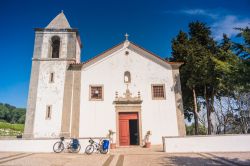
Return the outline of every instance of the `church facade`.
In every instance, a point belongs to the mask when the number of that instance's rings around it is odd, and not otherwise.
[[[179,68],[182,63],[169,62],[133,43],[127,39],[121,43],[85,62],[81,62],[81,51],[82,45],[78,30],[70,27],[64,13],[60,13],[50,22],[46,28],[35,28],[35,35],[34,52],[32,60],[32,66],[28,99],[25,128],[23,137],[30,138],[56,138],[60,136],[80,138],[93,137],[103,137],[107,136],[109,130],[115,131],[115,136],[114,141],[117,146],[142,145],[146,134],[150,131],[151,134],[150,139],[152,144],[162,144],[162,136],[185,136],[185,129],[181,91],[179,73]]]

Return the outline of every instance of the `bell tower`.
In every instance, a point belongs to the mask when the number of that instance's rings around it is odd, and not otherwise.
[[[71,28],[69,23],[63,12],[61,12],[44,28],[35,28],[35,39],[31,73],[27,106],[24,136],[22,136],[28,138],[55,137],[60,136],[62,111],[64,94],[66,73],[69,64],[74,63],[80,63],[81,43],[79,34],[77,29]]]

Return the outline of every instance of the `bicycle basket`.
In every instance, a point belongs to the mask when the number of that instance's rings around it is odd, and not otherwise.
[[[60,140],[63,141],[64,141],[64,137],[60,137]]]
[[[102,146],[103,150],[107,150],[109,147],[109,140],[103,140],[103,145],[102,143],[103,148]]]

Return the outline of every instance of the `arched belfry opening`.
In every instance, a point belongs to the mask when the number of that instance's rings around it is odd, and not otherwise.
[[[60,48],[60,37],[56,36],[53,36],[51,39],[51,44],[52,52],[52,56],[50,57],[55,58],[59,58]]]

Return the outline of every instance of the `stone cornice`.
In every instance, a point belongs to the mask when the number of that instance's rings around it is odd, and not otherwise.
[[[84,64],[79,63],[77,64],[70,64],[68,68],[68,70],[81,70],[83,65]]]
[[[171,64],[172,69],[175,70],[180,68],[180,66],[181,66],[185,63],[178,63],[174,64]]]
[[[35,31],[48,32],[77,32],[78,33],[79,32],[78,29],[75,28],[71,29],[55,29],[41,28],[34,28]]]
[[[34,31],[37,33],[52,33],[54,32],[58,34],[59,33],[67,33],[72,32],[76,33],[76,35],[80,38],[79,32],[78,29],[75,28],[71,29],[55,29],[41,28],[34,28]],[[80,48],[81,47],[82,49],[82,45],[79,39]]]
[[[134,97],[132,97],[132,92],[131,94],[128,88],[124,94],[124,97],[118,97],[118,92],[116,92],[116,96],[114,102],[112,103],[117,104],[141,104],[142,102],[142,101],[140,97],[140,92],[138,92],[138,96]]]
[[[75,63],[76,59],[74,58],[32,58],[32,61],[74,61]]]

